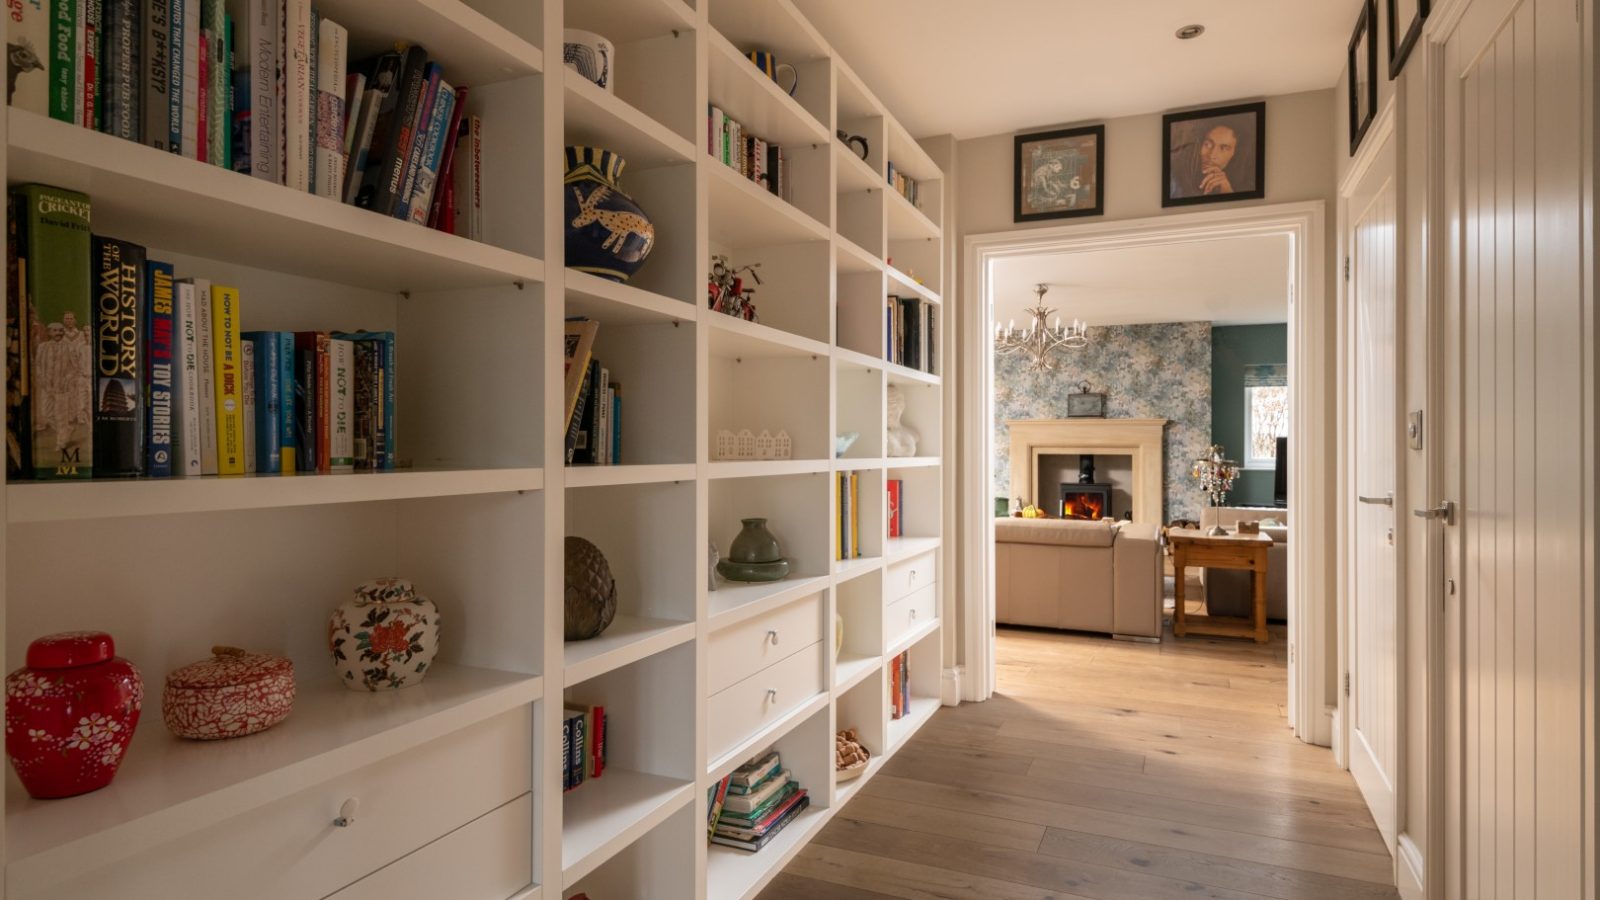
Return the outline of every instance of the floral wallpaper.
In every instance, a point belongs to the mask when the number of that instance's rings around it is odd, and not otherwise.
[[[994,495],[1009,496],[1009,437],[1006,420],[1066,418],[1066,395],[1077,392],[1084,381],[1092,392],[1106,393],[1106,413],[1109,418],[1168,418],[1165,443],[1165,522],[1177,518],[1198,518],[1205,497],[1189,474],[1189,464],[1209,446],[1211,438],[1211,324],[1205,322],[1095,327],[1088,328],[1089,345],[1081,350],[1060,350],[1060,363],[1054,372],[1030,371],[1026,360],[1010,355],[995,358],[995,427]]]

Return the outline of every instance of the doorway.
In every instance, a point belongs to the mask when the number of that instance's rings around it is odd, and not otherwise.
[[[959,684],[962,700],[987,700],[995,684],[995,543],[988,461],[995,458],[992,435],[994,380],[991,312],[996,266],[1001,260],[1045,253],[1160,246],[1237,237],[1282,235],[1289,243],[1289,365],[1291,373],[1288,491],[1290,507],[1320,513],[1299,519],[1313,532],[1332,533],[1330,391],[1333,378],[1324,277],[1326,251],[1323,203],[1315,201],[1056,227],[967,237],[964,249],[966,295],[979,300],[963,307],[963,357],[975,363],[962,372],[962,405],[975,416],[962,433],[962,457],[983,463],[966,466],[961,494],[966,516],[961,532],[966,602],[962,610],[965,663]],[[1331,744],[1331,699],[1335,638],[1329,591],[1331,558],[1324,541],[1292,541],[1289,546],[1289,693],[1286,717],[1299,739],[1324,746]]]

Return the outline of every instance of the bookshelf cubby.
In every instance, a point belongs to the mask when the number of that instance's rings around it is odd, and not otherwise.
[[[5,117],[7,185],[42,182],[90,194],[95,232],[136,242],[187,276],[239,287],[245,329],[395,331],[398,469],[344,474],[7,483],[3,662],[16,669],[31,638],[67,629],[106,629],[145,675],[145,714],[119,776],[108,789],[63,801],[31,801],[8,772],[3,857],[8,900],[105,895],[126,884],[177,897],[199,877],[245,876],[262,896],[467,895],[562,900],[584,890],[597,900],[743,900],[756,894],[939,706],[945,581],[897,594],[905,567],[943,564],[944,357],[933,374],[885,362],[885,296],[898,293],[939,304],[949,263],[940,168],[789,0],[324,0],[319,11],[349,28],[352,61],[400,39],[423,44],[483,120],[484,239],[446,234],[14,108]],[[328,614],[361,582],[392,573],[410,578],[442,611],[441,653],[422,685],[388,694],[355,693],[337,683],[325,646]],[[204,656],[215,643],[287,655],[296,665],[297,705],[281,726],[236,742],[183,743],[162,728],[159,696],[165,673]],[[628,161],[620,183],[652,219],[657,239],[647,264],[625,285],[564,269],[563,146],[603,146]],[[756,854],[706,842],[706,792],[720,777],[772,748],[808,790],[812,805]],[[615,466],[564,466],[563,319],[582,316],[599,323],[593,352],[622,388],[622,460]],[[568,534],[591,539],[606,554],[620,588],[616,621],[593,641],[562,640],[563,540]],[[784,150],[789,184],[781,197],[708,155],[707,106],[714,105]],[[709,583],[709,544],[725,555],[743,517],[765,516],[794,568],[776,584]],[[561,781],[562,708],[604,704],[610,717],[606,774],[564,794]],[[756,323],[705,309],[711,255],[760,266]],[[560,65],[563,28],[594,30],[616,45],[614,93]],[[718,430],[788,431],[791,459],[718,460]],[[861,558],[836,559],[837,472],[860,473]],[[889,385],[903,391],[919,455],[885,459],[884,413]],[[833,732],[856,726],[876,760],[860,779],[834,783]],[[737,671],[720,669],[724,647],[778,623],[786,642]],[[887,665],[907,648],[913,663],[911,715],[889,720]],[[744,56],[760,48],[798,69],[793,97]],[[887,481],[906,484],[906,536],[888,537]],[[387,788],[403,777],[437,785],[398,811]],[[889,164],[920,182],[917,207],[888,184]],[[370,815],[350,830],[329,826],[349,798]],[[250,850],[266,827],[297,862]],[[866,160],[834,135],[840,129],[869,141]],[[838,459],[833,440],[847,430],[862,436]],[[844,647],[834,652],[834,616],[844,621]],[[765,682],[781,674],[782,692],[769,702]]]

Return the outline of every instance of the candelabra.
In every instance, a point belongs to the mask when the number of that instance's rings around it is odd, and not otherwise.
[[[1209,495],[1213,508],[1224,505],[1227,493],[1231,488],[1241,468],[1236,461],[1226,459],[1224,448],[1219,444],[1213,444],[1192,464],[1191,475],[1199,481],[1202,490]],[[1207,533],[1216,537],[1227,533],[1219,523]]]
[[[1037,297],[1036,305],[1024,311],[1032,320],[1020,333],[1014,329],[1014,320],[1003,326],[996,324],[995,349],[996,354],[1015,354],[1029,357],[1029,368],[1036,371],[1052,371],[1056,366],[1055,351],[1063,347],[1073,349],[1082,348],[1088,342],[1085,322],[1076,319],[1064,326],[1057,315],[1052,326],[1049,322],[1054,310],[1043,305],[1043,297],[1049,286],[1040,283],[1036,288]]]

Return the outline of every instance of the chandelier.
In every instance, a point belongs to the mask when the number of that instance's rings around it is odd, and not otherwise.
[[[1036,304],[1025,311],[1031,320],[1020,333],[1014,329],[1014,319],[1003,326],[996,324],[995,339],[995,353],[1000,354],[1013,354],[1028,357],[1030,369],[1036,371],[1053,371],[1058,363],[1054,353],[1061,348],[1080,349],[1088,344],[1086,325],[1080,320],[1073,320],[1070,325],[1063,326],[1057,315],[1052,326],[1049,321],[1054,311],[1043,304],[1043,297],[1049,286],[1040,283],[1036,288],[1037,297]]]

